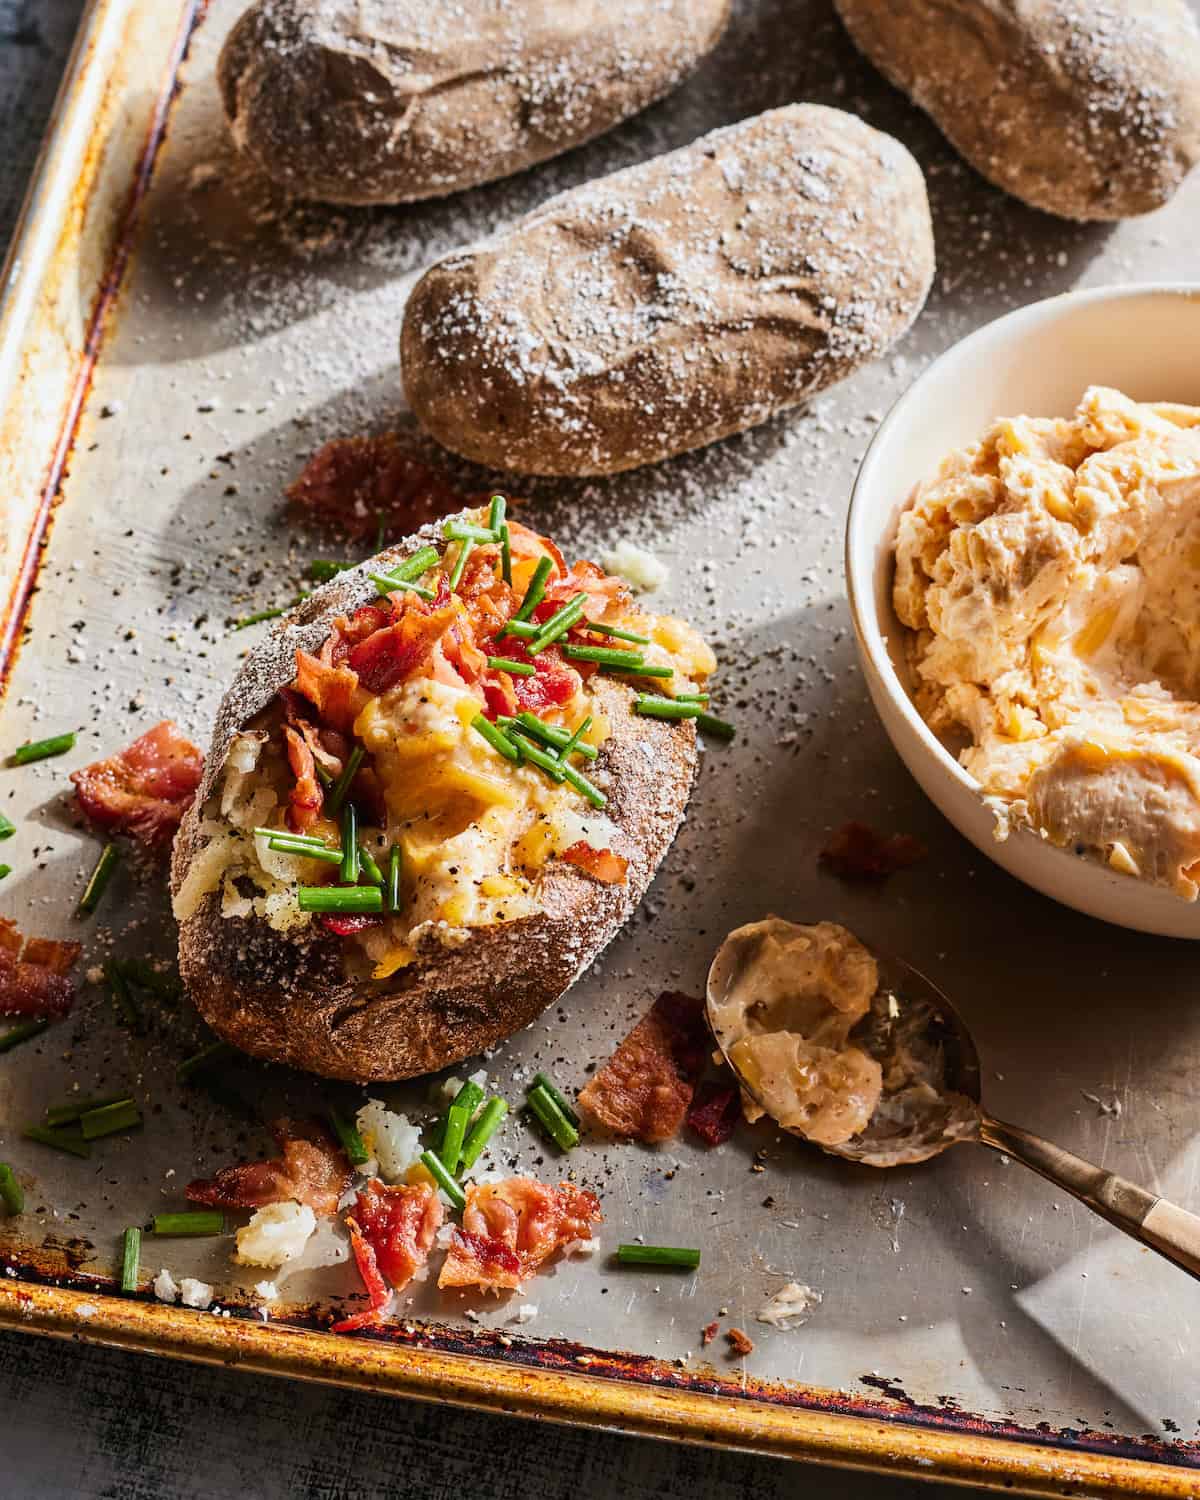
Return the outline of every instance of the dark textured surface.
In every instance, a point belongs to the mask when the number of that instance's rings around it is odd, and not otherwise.
[[[812,1500],[859,1495],[871,1500],[914,1500],[952,1492],[918,1484],[797,1469],[781,1462],[491,1418],[430,1405],[404,1403],[5,1333],[0,1336],[0,1384],[9,1416],[0,1496],[35,1500],[164,1500],[168,1497],[236,1497],[252,1500],[449,1500],[477,1491],[493,1500],[611,1500],[654,1500],[685,1495],[694,1500],[783,1500],[803,1490]],[[83,0],[0,0],[0,245],[7,243]]]

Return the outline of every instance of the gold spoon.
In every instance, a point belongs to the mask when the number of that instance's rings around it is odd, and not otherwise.
[[[979,1059],[969,1030],[947,997],[909,963],[871,951],[880,971],[877,997],[884,1000],[854,1029],[849,1042],[885,1062],[885,1092],[865,1129],[840,1144],[818,1144],[825,1152],[877,1168],[910,1164],[935,1156],[960,1141],[973,1140],[1015,1159],[1074,1196],[1103,1219],[1200,1279],[1200,1218],[1124,1178],[1096,1166],[1034,1134],[996,1119],[982,1107]],[[710,967],[706,995],[709,1021],[723,1055],[752,1102],[769,1115],[756,1084],[735,1061],[719,1026],[722,1003],[762,952],[759,923],[729,934]],[[894,1017],[903,1016],[907,1044],[933,1063],[930,1087],[900,1097],[888,1094],[886,1053]]]

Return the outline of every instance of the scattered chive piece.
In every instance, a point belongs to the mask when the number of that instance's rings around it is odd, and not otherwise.
[[[24,1209],[24,1195],[20,1184],[11,1166],[7,1163],[0,1163],[0,1200],[2,1200],[9,1215],[20,1215]]]
[[[451,1125],[451,1113],[457,1105],[461,1114],[465,1112],[467,1124],[484,1097],[482,1088],[471,1080],[467,1080],[461,1087],[450,1103],[438,1127],[436,1149],[444,1164],[453,1171],[448,1159],[447,1140]],[[457,1166],[457,1157],[453,1166]]]
[[[46,1109],[43,1123],[51,1129],[74,1123],[84,1114],[125,1101],[129,1096],[122,1094],[81,1099],[77,1102]]]
[[[452,1175],[457,1173],[467,1132],[474,1109],[474,1101],[456,1099],[451,1105],[447,1113],[446,1125],[439,1154],[448,1172]]]
[[[559,753],[561,761],[568,762],[571,755],[580,749],[580,741],[582,736],[592,724],[592,717],[589,713],[580,723],[561,748]],[[590,758],[597,758],[594,751]]]
[[[579,1133],[546,1089],[539,1084],[528,1091],[527,1100],[528,1106],[551,1139],[560,1150],[568,1151],[579,1143]]]
[[[178,1065],[176,1072],[177,1081],[181,1083],[187,1082],[198,1072],[215,1062],[234,1056],[235,1050],[230,1043],[218,1039]]]
[[[0,1035],[0,1052],[5,1052],[47,1029],[50,1024],[48,1020],[40,1019],[21,1023],[8,1029]]]
[[[132,1292],[137,1290],[138,1279],[140,1267],[141,1229],[137,1227],[129,1227],[124,1231],[123,1240],[122,1268],[120,1288],[124,1292]]]
[[[722,738],[731,739],[737,734],[735,726],[704,711],[698,703],[649,695],[639,695],[635,702],[635,711],[643,715],[666,720],[694,719],[701,730]]]
[[[0,813],[0,840],[6,839],[14,835],[16,831],[16,825],[9,820],[4,814]]]
[[[690,694],[677,694],[673,701],[683,703],[707,704],[710,700],[710,695],[705,692]]]
[[[522,602],[512,619],[508,623],[507,629],[513,630],[514,623],[528,622],[531,615],[544,596],[546,583],[554,565],[550,557],[544,556],[539,559]]]
[[[122,975],[130,982],[152,991],[169,999],[178,998],[182,991],[182,984],[177,974],[172,971],[160,971],[149,961],[142,959],[118,960],[117,966]]]
[[[309,591],[303,591],[286,605],[258,612],[249,616],[238,619],[233,622],[232,629],[238,631],[260,622],[280,617],[310,596]]]
[[[225,1215],[219,1211],[184,1211],[154,1215],[150,1233],[159,1236],[209,1236],[225,1233]]]
[[[382,890],[374,886],[298,886],[297,899],[300,910],[311,912],[360,913],[369,914],[383,912]]]
[[[439,561],[440,554],[435,547],[425,546],[391,569],[388,576],[403,582],[411,582],[417,580],[435,564]]]
[[[597,633],[641,645],[647,645],[651,643],[650,638],[624,629],[602,623],[589,622],[586,628],[590,632]]]
[[[91,1151],[89,1143],[74,1135],[61,1130],[52,1129],[36,1125],[28,1125],[21,1131],[25,1138],[82,1158],[90,1157]]]
[[[460,1211],[465,1207],[466,1201],[465,1196],[458,1184],[448,1172],[439,1157],[434,1152],[427,1150],[422,1153],[420,1160],[437,1184],[450,1200],[453,1207]]]
[[[574,1127],[578,1128],[580,1124],[580,1118],[574,1108],[545,1072],[539,1071],[534,1077],[531,1088],[541,1087],[546,1092],[564,1115]]]
[[[504,731],[491,722],[482,714],[477,714],[471,721],[472,727],[500,754],[511,761],[519,761],[522,753]]]
[[[488,529],[499,536],[501,528],[505,520],[507,502],[504,496],[497,494],[491,497],[489,509]]]
[[[447,521],[443,526],[443,535],[449,540],[464,542],[468,541],[494,545],[499,543],[500,539],[498,532],[493,529],[459,521]]]
[[[12,867],[7,864],[0,864],[0,880],[2,880],[12,873]]]
[[[639,653],[624,649],[588,646],[577,646],[568,644],[563,647],[563,655],[568,659],[594,663],[631,671],[645,665],[644,658]]]
[[[263,827],[257,827],[252,830],[254,835],[271,839],[275,838],[284,839],[290,842],[323,848],[327,847],[322,839],[316,836],[297,833],[293,833],[286,829]]]
[[[576,624],[582,615],[587,596],[582,592],[573,597],[541,625],[538,633],[529,643],[526,649],[529,656],[535,656],[548,645],[557,640]]]
[[[19,766],[66,753],[75,746],[76,738],[75,731],[62,734],[39,741],[26,743],[14,751],[9,758],[9,765]]]
[[[355,564],[348,562],[342,562],[326,559],[314,559],[309,563],[308,575],[312,580],[320,582],[328,581],[342,572],[352,568]]]
[[[490,656],[487,659],[487,664],[490,669],[503,671],[515,676],[531,676],[536,674],[536,668],[533,664],[519,662],[509,658]]]
[[[535,624],[514,619],[509,620],[499,633],[500,635],[507,634],[512,634],[522,639],[533,639],[539,632],[539,627]]]
[[[572,766],[568,765],[564,760],[561,767],[565,781],[579,792],[594,806],[599,809],[603,809],[606,805],[607,801],[605,794],[581,773]]]
[[[414,582],[391,575],[384,575],[373,572],[367,575],[375,585],[381,594],[385,596],[395,591],[410,591],[417,594],[421,598],[428,601],[434,599],[435,595],[433,591]]]
[[[333,782],[333,778],[330,772],[322,765],[318,762],[314,762],[314,768],[317,778],[323,787],[327,788],[331,786]]]
[[[474,542],[470,539],[464,539],[460,541],[458,554],[448,581],[448,586],[451,593],[456,591],[461,581],[467,561],[474,547]]]
[[[105,845],[97,861],[76,909],[76,916],[89,915],[95,911],[114,872],[120,858],[120,853],[116,845],[111,842]]]
[[[79,1124],[84,1140],[93,1140],[141,1125],[142,1117],[134,1101],[127,1098],[117,1102],[89,1111],[79,1117]]]
[[[342,844],[343,855],[341,863],[340,878],[345,885],[353,886],[357,885],[361,871],[361,864],[359,855],[357,829],[357,813],[353,803],[347,801],[342,809],[341,820]]]
[[[141,1034],[144,1029],[144,1020],[140,1006],[131,989],[127,980],[114,960],[108,959],[103,966],[103,973],[119,1017],[135,1034]]]
[[[393,844],[389,856],[389,862],[387,892],[387,908],[389,912],[398,913],[401,908],[401,889],[402,851],[399,842]]]
[[[363,878],[374,885],[382,887],[384,883],[384,876],[378,864],[367,847],[360,842],[358,846],[359,861]]]
[[[330,1108],[329,1117],[331,1125],[349,1162],[355,1166],[361,1166],[369,1160],[369,1154],[360,1134],[355,1125],[349,1122],[335,1108]]]
[[[699,1249],[654,1246],[637,1244],[620,1244],[617,1250],[617,1262],[622,1265],[643,1265],[686,1270],[694,1270],[700,1265],[701,1253]]]
[[[674,674],[674,668],[667,666],[661,666],[640,661],[635,665],[623,667],[616,664],[607,665],[601,670],[614,671],[626,671],[631,675],[658,678],[671,678]]]
[[[326,810],[331,817],[338,812],[364,757],[364,752],[361,746],[355,744],[342,771],[332,789]]]
[[[529,734],[541,740],[552,748],[563,751],[572,737],[565,729],[547,723],[529,711],[524,711],[514,719],[501,718],[497,720],[506,728],[513,724],[523,727]],[[581,742],[576,744],[575,751],[590,759],[596,759],[599,752],[593,747]]]
[[[344,858],[343,851],[339,849],[330,849],[328,846],[297,841],[288,836],[277,834],[268,840],[268,848],[272,851],[304,858],[310,858],[332,864],[341,864]]]
[[[566,769],[560,762],[557,756],[544,750],[531,738],[522,732],[519,727],[514,727],[511,732],[511,738],[521,755],[544,771],[557,783],[566,780]]]
[[[507,1101],[498,1095],[488,1100],[469,1132],[463,1145],[458,1168],[460,1174],[473,1166],[484,1148],[501,1123],[508,1111]]]
[[[512,585],[511,550],[511,542],[510,531],[506,521],[501,528],[501,573],[502,579],[510,588]]]

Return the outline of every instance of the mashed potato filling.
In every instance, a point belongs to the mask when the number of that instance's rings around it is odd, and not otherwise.
[[[950,743],[996,813],[998,838],[1024,825],[1056,844],[1102,860],[1112,868],[1196,900],[1200,877],[1200,408],[1135,402],[1112,389],[1087,389],[1073,417],[1000,419],[974,444],[945,458],[901,518],[896,547],[894,607],[906,628],[917,706],[931,728]]]

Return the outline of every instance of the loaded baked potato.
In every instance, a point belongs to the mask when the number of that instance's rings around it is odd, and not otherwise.
[[[696,696],[715,665],[711,650],[688,625],[639,611],[625,583],[585,561],[568,568],[554,544],[510,520],[498,498],[489,508],[461,512],[337,578],[295,610],[249,658],[222,702],[203,782],[176,839],[171,876],[183,977],[201,1013],[220,1035],[255,1055],[341,1079],[393,1079],[431,1071],[487,1048],[525,1024],[564,991],[619,929],[641,897],[682,818],[696,766],[695,718],[711,723]]]

